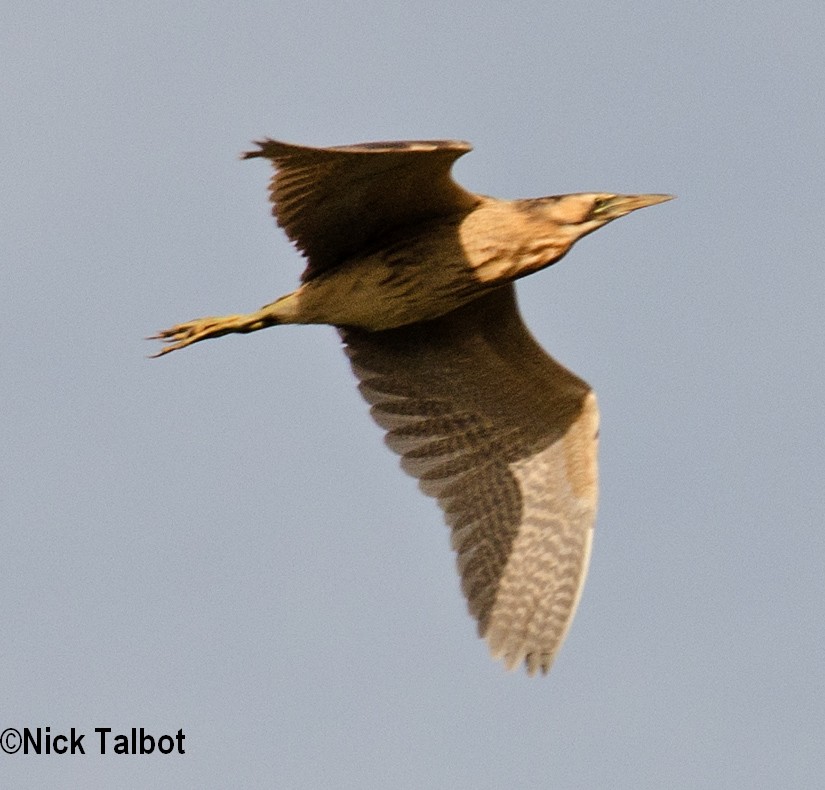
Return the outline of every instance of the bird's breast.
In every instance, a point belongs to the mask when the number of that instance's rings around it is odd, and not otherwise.
[[[544,268],[562,257],[572,244],[569,236],[557,224],[548,222],[532,212],[521,210],[519,201],[500,201],[490,199],[468,215],[458,228],[460,243],[467,261],[478,281],[488,284],[508,282]]]

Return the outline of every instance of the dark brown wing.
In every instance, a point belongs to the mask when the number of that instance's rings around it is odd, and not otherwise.
[[[478,198],[460,187],[451,178],[450,169],[456,159],[472,149],[469,144],[458,141],[385,142],[326,148],[317,148],[293,145],[269,139],[256,142],[260,150],[243,153],[243,158],[263,157],[271,160],[277,169],[269,187],[274,215],[289,237],[307,257],[308,265],[301,279],[305,281],[341,263],[349,257],[373,245],[386,235],[423,220],[468,211],[478,202]]]
[[[341,329],[348,355],[374,419],[387,430],[387,444],[402,456],[402,468],[419,479],[422,491],[438,499],[450,528],[467,603],[495,657],[504,659],[509,669],[525,662],[529,673],[547,672],[573,618],[587,570],[597,495],[596,465],[598,416],[595,397],[587,384],[550,358],[532,338],[518,315],[513,286],[509,284],[440,319],[382,332]]]

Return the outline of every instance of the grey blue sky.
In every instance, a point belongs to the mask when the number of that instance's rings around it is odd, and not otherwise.
[[[0,727],[87,731],[87,756],[0,755],[2,787],[227,788],[815,788],[825,783],[825,495],[825,270],[821,189],[825,178],[825,6],[820,2],[399,2],[67,3],[10,0],[0,12],[0,368]],[[465,609],[441,513],[402,472],[367,414],[333,328],[287,327],[211,342],[153,362],[144,336],[185,318],[253,309],[292,289],[304,265],[268,215],[266,163],[237,160],[252,139],[266,135],[311,145],[441,137],[469,139],[476,149],[457,164],[456,176],[469,189],[506,198],[579,191],[673,192],[679,200],[636,213],[581,241],[564,262],[518,285],[525,320],[548,351],[594,385],[601,405],[601,502],[590,574],[576,621],[549,677],[531,679],[492,663]],[[91,740],[95,727],[186,733],[186,755],[98,756]]]

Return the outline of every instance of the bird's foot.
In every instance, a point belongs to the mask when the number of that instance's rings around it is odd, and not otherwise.
[[[233,315],[217,317],[206,317],[179,324],[159,332],[147,339],[164,341],[167,345],[151,357],[158,357],[206,339],[219,337],[226,334],[235,333],[247,333],[261,328],[265,325],[258,314],[249,315]]]

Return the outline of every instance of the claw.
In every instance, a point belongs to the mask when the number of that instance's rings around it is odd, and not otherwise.
[[[160,332],[146,339],[159,340],[168,344],[155,354],[149,355],[153,359],[185,347],[205,339],[217,337],[230,333],[248,331],[249,321],[249,316],[233,315],[221,317],[206,317],[176,325]]]

